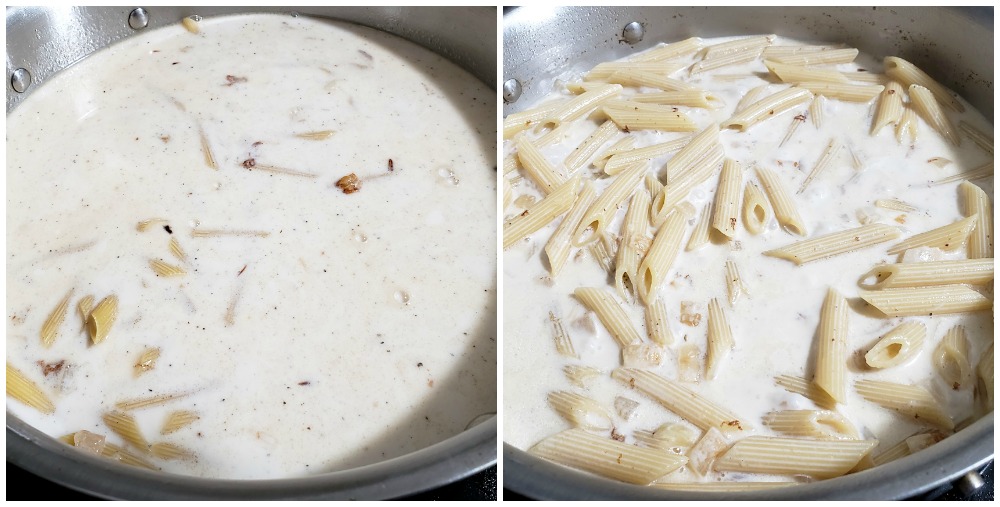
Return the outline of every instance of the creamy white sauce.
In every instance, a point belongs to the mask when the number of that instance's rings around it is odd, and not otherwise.
[[[195,459],[168,462],[141,454],[163,471],[223,478],[279,478],[346,469],[399,456],[456,435],[496,407],[495,105],[492,92],[469,74],[429,51],[390,35],[354,25],[275,15],[249,15],[206,19],[196,35],[177,25],[136,36],[98,53],[59,74],[7,116],[7,358],[52,397],[57,412],[47,417],[8,397],[8,411],[54,437],[84,429],[123,443],[100,419],[120,400],[158,394],[191,393],[164,405],[132,411],[146,440],[171,442],[194,452]],[[118,295],[120,314],[106,341],[91,346],[76,310],[77,301],[86,295]],[[71,309],[52,348],[42,348],[38,333],[47,316],[71,288]],[[159,434],[168,411],[195,410],[201,419],[168,437]],[[191,237],[194,229],[267,230],[268,237]],[[135,378],[132,367],[145,347],[161,348],[154,370]],[[148,264],[151,258],[185,266],[187,276],[158,278]],[[310,178],[243,168],[248,160],[316,175]],[[364,180],[359,191],[347,195],[333,184],[352,172]],[[172,236],[159,225],[138,233],[136,223],[151,218],[167,218]],[[186,265],[173,258],[167,245],[175,236],[190,258]],[[219,170],[205,165],[199,132],[208,140]],[[294,134],[335,130],[327,140],[305,140]],[[60,372],[45,375],[37,362],[65,364]],[[232,305],[232,326],[224,320]]]
[[[858,278],[878,263],[898,261],[884,252],[899,240],[799,266],[785,260],[764,256],[762,252],[802,240],[780,229],[773,215],[765,233],[754,237],[745,230],[741,216],[734,242],[710,244],[691,252],[682,249],[658,294],[665,299],[675,341],[664,365],[653,370],[666,378],[677,379],[676,351],[681,344],[696,343],[705,359],[707,319],[694,328],[679,323],[680,301],[697,301],[706,317],[708,299],[720,298],[737,342],[716,379],[684,385],[753,424],[757,435],[777,435],[761,422],[766,413],[778,410],[819,408],[806,398],[786,391],[773,382],[777,374],[811,377],[815,360],[814,339],[827,286],[833,288],[853,302],[858,300]],[[746,132],[722,130],[720,137],[726,156],[740,163],[746,180],[753,180],[754,165],[775,169],[791,193],[798,189],[831,137],[837,137],[863,162],[861,171],[854,169],[847,148],[802,193],[793,197],[811,237],[858,227],[857,209],[877,213],[878,222],[900,227],[902,239],[961,219],[956,182],[932,187],[928,182],[981,166],[993,158],[963,135],[961,147],[952,146],[921,119],[917,143],[896,143],[892,124],[873,137],[868,135],[876,101],[860,104],[828,99],[820,129],[808,119],[782,147],[778,147],[795,115],[805,112],[806,106],[760,123]],[[542,439],[570,427],[545,401],[548,392],[560,390],[579,392],[609,408],[615,428],[631,445],[634,430],[654,430],[663,423],[682,421],[676,414],[610,378],[610,371],[620,365],[620,349],[600,322],[572,294],[577,287],[598,287],[617,294],[613,282],[586,250],[573,249],[563,270],[551,281],[542,249],[558,224],[558,220],[504,252],[504,440],[525,450]],[[877,318],[852,309],[849,314],[849,360],[860,358],[885,333],[904,320],[922,322],[927,328],[927,338],[918,356],[905,365],[863,372],[850,367],[847,383],[864,378],[920,385],[932,391],[957,424],[974,415],[972,386],[952,391],[932,366],[932,352],[949,328],[963,323],[970,339],[973,367],[992,340],[992,312],[927,317]],[[678,107],[701,128],[728,119],[741,98],[751,89],[765,83],[766,67],[760,60],[688,77],[685,69],[673,75],[720,97],[726,106],[718,110]],[[847,403],[837,407],[866,437],[880,440],[876,455],[926,426],[861,398],[851,387]],[[597,115],[577,121],[560,141],[541,150],[559,171],[566,156],[605,119]],[[554,347],[549,311],[561,317],[580,357],[579,361],[560,356]],[[726,260],[736,261],[748,291],[733,307],[728,304],[724,270]],[[604,373],[583,390],[570,383],[561,370],[567,363],[597,367]],[[775,480],[781,477],[711,472],[704,479],[683,468],[662,480]],[[699,211],[713,200],[719,171],[686,198]],[[681,137],[686,134],[633,129],[637,148]],[[992,135],[992,125],[965,102],[965,114],[947,113],[956,126],[961,119]],[[636,418],[626,422],[612,410],[616,395],[641,402]],[[836,65],[837,70],[881,72],[881,61],[861,54],[855,64]],[[897,198],[920,209],[907,214],[873,207],[876,199]],[[645,337],[644,311],[638,303],[623,305],[640,334]],[[515,186],[514,195],[541,195],[527,177]],[[608,230],[617,235],[628,203],[623,203]],[[663,179],[663,167],[672,154],[655,159],[650,166]],[[976,181],[993,200],[993,177]],[[927,161],[942,156],[955,162],[941,169]],[[524,210],[514,203],[504,211],[508,218]],[[593,176],[601,171],[588,164],[577,172]],[[681,245],[686,244],[697,217],[690,219]],[[597,332],[572,323],[588,318]],[[558,88],[544,102],[571,94]],[[565,74],[555,82],[579,80],[580,74]],[[945,258],[966,258],[964,247]],[[613,178],[597,179],[599,193]],[[745,75],[744,79],[717,79],[717,75]],[[777,92],[788,85],[773,84],[767,94]],[[506,141],[505,153],[514,153],[513,141]],[[780,36],[774,44],[797,44]],[[706,39],[705,46],[729,39]],[[622,99],[637,90],[627,87]],[[528,130],[525,135],[535,138],[540,133]]]

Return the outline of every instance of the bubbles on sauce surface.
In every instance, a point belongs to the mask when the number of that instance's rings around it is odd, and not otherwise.
[[[455,175],[454,171],[448,168],[441,168],[438,170],[438,174],[444,183],[454,186],[457,186],[459,183],[459,179]]]
[[[410,302],[411,297],[410,293],[404,290],[399,290],[394,293],[394,299],[399,303],[403,305],[409,305],[409,300]]]
[[[352,234],[351,236],[352,240],[362,243],[365,243],[369,240],[366,234],[358,230],[352,230]]]

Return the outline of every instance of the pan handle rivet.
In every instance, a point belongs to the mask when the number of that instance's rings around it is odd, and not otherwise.
[[[149,21],[149,17],[147,11],[140,7],[131,11],[128,17],[128,24],[132,29],[137,30],[147,27]]]
[[[975,471],[970,471],[959,479],[954,485],[963,495],[970,496],[985,485],[984,479]]]
[[[516,79],[507,79],[503,84],[503,98],[505,103],[512,103],[518,100],[522,93],[522,87],[520,82]]]
[[[644,33],[644,27],[638,22],[633,21],[624,26],[622,37],[625,42],[631,45],[639,42],[643,39]]]
[[[25,92],[31,84],[32,78],[29,72],[23,68],[18,68],[11,74],[11,87],[18,93],[25,93]]]

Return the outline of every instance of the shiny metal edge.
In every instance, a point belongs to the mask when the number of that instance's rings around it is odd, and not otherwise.
[[[421,492],[468,477],[496,463],[497,420],[495,416],[455,437],[403,456],[363,467],[302,478],[262,480],[231,480],[211,479],[152,471],[124,465],[76,450],[44,434],[7,413],[6,449],[8,462],[49,480],[90,495],[110,499],[155,500],[328,500],[388,499]]]
[[[298,14],[350,22],[391,33],[424,47],[465,69],[491,88],[496,89],[496,37],[497,17],[497,7],[184,7],[144,6],[149,18],[148,27],[136,31],[129,27],[128,18],[134,7],[8,7],[6,11],[7,42],[6,65],[7,113],[53,75],[95,51],[135,34],[177,23],[184,17],[194,15],[205,17],[241,13],[257,13]],[[15,92],[11,84],[11,74],[18,68],[26,68],[32,74],[32,83],[26,93]]]

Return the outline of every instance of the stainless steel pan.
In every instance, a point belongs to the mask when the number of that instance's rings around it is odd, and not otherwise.
[[[828,7],[691,7],[539,8],[531,7],[512,10],[504,14],[504,115],[518,111],[551,91],[554,79],[568,70],[583,71],[602,61],[620,58],[663,41],[674,41],[689,37],[773,33],[806,40],[843,42],[874,55],[898,55],[914,63],[960,94],[989,119],[993,117],[993,8]],[[964,480],[966,484],[976,483],[971,471],[993,458],[993,413],[924,451],[867,471],[827,481],[761,492],[720,494],[669,492],[615,482],[553,464],[504,444],[504,487],[537,499],[860,499],[897,499],[916,495],[950,481]]]
[[[422,491],[466,477],[496,463],[496,416],[441,443],[398,458],[351,470],[298,479],[241,481],[208,479],[151,472],[126,466],[81,453],[45,435],[8,413],[6,436],[6,460],[47,479],[96,496],[109,498],[194,499],[357,499],[389,498]],[[399,35],[450,59],[489,85],[496,77],[496,9],[489,7],[459,8],[342,8],[295,7],[267,8],[185,7],[148,7],[139,12],[130,7],[91,8],[85,7],[7,8],[7,112],[54,74],[97,50],[140,31],[178,22],[184,15],[210,16],[243,12],[279,12],[335,18],[364,25]]]

